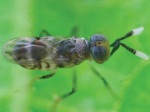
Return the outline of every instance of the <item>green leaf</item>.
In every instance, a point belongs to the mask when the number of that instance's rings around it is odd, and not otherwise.
[[[150,40],[149,35],[150,28],[149,13],[150,8],[149,6],[150,0],[141,1],[143,0],[127,0],[123,2],[118,0],[114,1],[110,0],[73,0],[75,1],[67,0],[27,0],[22,1],[18,0],[1,0],[0,7],[0,50],[7,41],[16,37],[38,37],[42,29],[46,29],[51,34],[55,36],[70,36],[71,29],[75,26],[79,26],[79,37],[83,37],[87,39],[92,35],[98,32],[108,37],[110,44],[131,30],[144,25],[145,30],[138,36],[130,37],[122,42],[125,43],[130,47],[132,47],[149,55],[150,54],[149,45]],[[142,60],[121,47],[106,63],[100,65],[94,62],[93,65],[103,76],[108,82],[112,88],[123,100],[120,102],[116,101],[109,93],[100,79],[96,77],[94,73],[90,69],[87,62],[84,62],[76,67],[77,75],[77,92],[71,96],[60,102],[58,108],[57,107],[58,112],[96,112],[129,111],[132,109],[136,111],[147,111],[149,108],[149,85],[148,81],[149,77],[149,65],[141,66],[142,71],[138,73],[133,71],[140,71],[136,67],[140,65]],[[46,75],[52,72],[50,71],[32,71],[6,61],[0,53],[0,112],[47,112],[49,111],[54,100],[53,97],[55,93],[59,96],[69,92],[72,90],[72,84],[71,80],[72,76],[72,69],[58,69],[56,75],[49,79],[37,81],[36,82],[35,77]],[[133,76],[134,80],[130,80],[129,83],[123,83],[122,80]],[[134,75],[135,72],[138,75]]]
[[[124,98],[122,105],[120,109],[120,112],[148,112],[150,111],[150,106],[149,108],[150,102],[150,83],[149,81],[150,77],[149,72],[150,74],[150,62],[148,65],[144,66],[139,66],[142,67],[142,71],[141,69],[140,71],[141,68],[137,69],[137,71],[139,71],[136,78],[134,78],[125,95]]]

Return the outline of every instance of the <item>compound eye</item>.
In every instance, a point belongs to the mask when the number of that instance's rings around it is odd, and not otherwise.
[[[91,53],[93,58],[96,62],[100,64],[104,62],[109,58],[110,54],[109,43],[107,38],[103,35],[99,34],[94,34],[96,35],[92,35],[90,38],[91,46]]]
[[[92,42],[101,41],[108,41],[107,37],[103,36],[105,35],[98,34],[94,34],[96,35],[92,35],[90,38],[91,43]]]
[[[108,48],[101,46],[93,46],[91,49],[92,56],[95,61],[100,64],[106,61],[109,57],[109,50],[106,49]]]

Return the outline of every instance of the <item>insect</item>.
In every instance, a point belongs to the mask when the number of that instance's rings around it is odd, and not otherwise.
[[[66,38],[61,36],[50,36],[50,34],[46,31],[41,32],[47,34],[47,36],[43,37],[26,37],[16,38],[9,41],[3,46],[2,52],[5,58],[9,61],[17,64],[25,68],[35,70],[54,70],[51,74],[40,77],[40,79],[45,79],[51,77],[55,74],[57,68],[68,68],[73,67],[80,64],[81,63],[86,60],[91,60],[93,59],[96,63],[101,64],[108,60],[110,56],[112,56],[117,50],[120,46],[122,46],[133,54],[147,60],[149,59],[147,55],[139,51],[133,49],[129,47],[122,43],[120,41],[124,39],[131,36],[140,34],[144,29],[145,28],[141,27],[131,31],[124,36],[118,39],[113,43],[110,46],[108,40],[104,35],[99,34],[95,34],[90,37],[90,40],[84,39],[86,38],[81,38],[74,36],[70,38]],[[116,97],[116,95],[113,91],[108,83],[102,76],[94,67],[90,65],[92,71],[96,73],[95,74],[101,78],[105,85],[112,95]],[[59,97],[54,105],[62,99],[72,94],[76,91],[76,75],[74,71],[73,80],[73,87],[71,92],[66,94]],[[110,51],[110,47],[113,47],[111,53]]]

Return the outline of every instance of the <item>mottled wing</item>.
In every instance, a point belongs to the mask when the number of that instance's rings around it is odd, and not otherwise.
[[[56,58],[58,54],[57,50],[58,44],[66,38],[62,37],[58,37],[49,36],[45,37],[38,38],[30,37],[25,37],[17,38],[13,39],[6,43],[3,47],[2,52],[5,58],[9,61],[20,65],[27,68],[33,69],[37,67],[41,66],[40,63],[44,63],[46,64],[45,67],[49,67],[51,63],[52,64],[56,66],[57,66],[57,62],[55,62],[54,58]],[[63,58],[62,59],[63,61]]]

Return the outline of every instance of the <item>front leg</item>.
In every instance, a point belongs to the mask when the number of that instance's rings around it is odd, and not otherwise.
[[[71,31],[70,36],[72,37],[73,36],[77,36],[78,34],[78,29],[80,29],[76,26],[74,26]]]
[[[109,84],[101,74],[90,64],[90,67],[93,72],[102,80],[105,86],[113,97],[116,99],[120,100],[120,98],[113,90]]]

